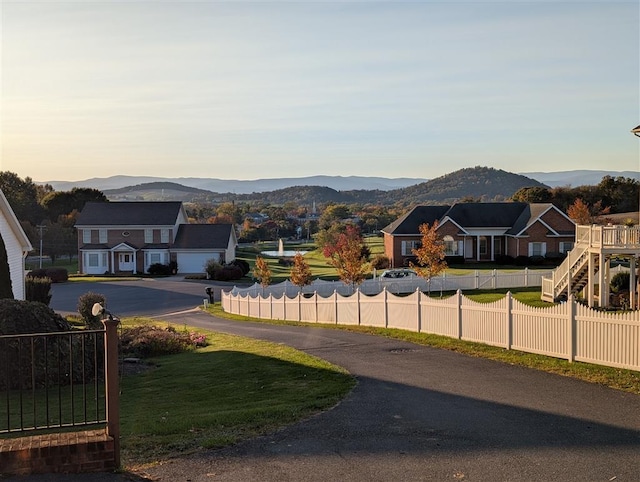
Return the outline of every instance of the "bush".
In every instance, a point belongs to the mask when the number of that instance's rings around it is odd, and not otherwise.
[[[233,263],[223,265],[212,259],[207,261],[205,269],[209,279],[220,281],[231,281],[241,279],[244,275],[241,267]]]
[[[620,272],[613,276],[610,283],[610,288],[613,293],[618,293],[621,291],[626,291],[630,289],[630,272]]]
[[[545,258],[542,256],[532,256],[530,257],[529,258],[529,264],[532,265],[538,266],[543,264],[545,262]]]
[[[240,267],[243,276],[246,276],[250,271],[251,270],[250,265],[247,261],[240,259],[234,259],[234,260],[229,263],[229,264]]]
[[[512,265],[515,263],[515,259],[513,256],[501,254],[502,255],[496,255],[495,260],[497,264],[506,265]]]
[[[122,352],[127,356],[133,356],[141,358],[173,354],[191,351],[198,347],[207,346],[206,336],[198,333],[185,331],[181,332],[176,331],[172,326],[164,329],[153,325],[143,325],[135,327],[123,329],[120,338]]]
[[[371,265],[373,269],[380,270],[388,269],[390,265],[390,261],[388,257],[383,254],[379,254],[375,256],[371,262]]]
[[[159,263],[153,263],[155,264],[150,265],[148,269],[148,273],[151,275],[157,275],[164,276],[172,274],[172,270],[170,265]]]
[[[529,263],[529,258],[528,256],[520,255],[515,258],[514,263],[517,266],[527,266],[531,263]]]
[[[52,296],[50,293],[51,287],[51,279],[47,277],[27,277],[25,281],[25,294],[28,301],[40,302],[48,306]]]
[[[278,259],[278,264],[281,266],[290,267],[294,265],[294,262],[292,258],[284,258],[282,257]]]
[[[70,324],[61,316],[44,304],[39,302],[7,299],[0,299],[0,335],[55,332],[62,331],[67,331],[71,329]]]
[[[91,292],[87,292],[79,297],[77,308],[78,312],[84,321],[86,326],[90,328],[102,328],[100,316],[93,316],[92,310],[95,303],[100,303],[104,308],[106,305],[106,298],[104,295]]]
[[[67,269],[63,268],[53,267],[48,268],[34,269],[27,274],[27,278],[49,278],[52,283],[64,282],[68,281],[68,273]]]
[[[447,256],[446,255],[445,260],[448,265],[457,265],[464,264],[465,260],[463,256]]]

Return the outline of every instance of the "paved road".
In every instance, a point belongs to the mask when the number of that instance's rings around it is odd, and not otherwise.
[[[448,480],[495,481],[640,481],[640,397],[561,377],[449,352],[367,335],[309,327],[292,327],[233,322],[212,317],[197,311],[166,316],[173,321],[287,344],[345,367],[358,378],[358,385],[346,399],[333,409],[276,433],[221,450],[208,452],[168,462],[148,470],[148,478],[165,481],[219,481]],[[131,480],[122,475],[102,474],[81,478],[53,476],[30,477],[35,481],[85,480],[94,482]]]

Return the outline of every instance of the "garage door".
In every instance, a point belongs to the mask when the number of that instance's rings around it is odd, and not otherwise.
[[[208,259],[219,259],[219,253],[201,253],[177,253],[178,272],[182,274],[193,273],[202,273],[206,271],[204,267]]]

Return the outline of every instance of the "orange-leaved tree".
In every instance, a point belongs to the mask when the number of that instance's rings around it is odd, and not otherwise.
[[[580,198],[576,198],[573,204],[567,208],[567,213],[569,217],[579,225],[586,225],[595,223],[598,217],[606,215],[610,213],[610,207],[602,208],[602,201],[598,201],[591,206]]]
[[[447,264],[445,260],[445,246],[444,242],[437,232],[438,222],[434,221],[432,225],[425,223],[419,226],[420,235],[422,235],[420,247],[412,250],[412,252],[417,259],[417,264],[410,263],[411,267],[416,270],[419,275],[427,280],[430,292],[430,281],[432,277],[437,275],[447,268]]]
[[[293,284],[301,288],[312,283],[312,274],[310,268],[308,264],[301,253],[296,253],[293,260],[293,265],[291,269],[290,275],[290,279]]]
[[[365,248],[360,231],[357,226],[351,225],[347,225],[345,230],[336,236],[335,239],[325,244],[323,251],[324,257],[329,258],[329,262],[337,271],[338,275],[343,282],[352,286],[361,284],[365,278],[369,270]]]
[[[256,258],[254,270],[254,275],[258,281],[259,281],[263,288],[267,286],[271,283],[271,271],[266,260],[263,258],[258,256]]]

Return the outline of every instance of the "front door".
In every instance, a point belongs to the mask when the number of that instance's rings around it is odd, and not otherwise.
[[[464,256],[466,259],[470,259],[474,257],[475,255],[473,247],[473,238],[469,237],[466,237],[465,240],[464,252]]]
[[[119,271],[134,271],[134,258],[133,253],[124,252],[126,253],[119,253]]]

